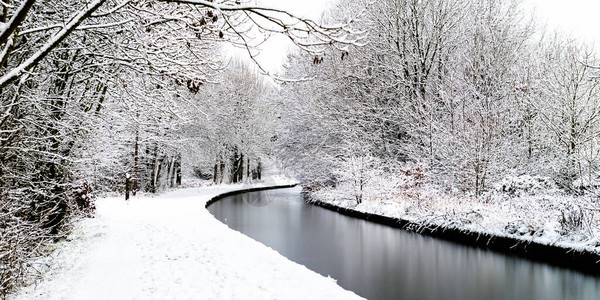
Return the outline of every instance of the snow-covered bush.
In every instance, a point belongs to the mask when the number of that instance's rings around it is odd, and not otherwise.
[[[595,215],[596,211],[585,207],[579,204],[568,204],[560,209],[559,223],[560,225],[560,233],[563,235],[578,234],[585,237],[587,239],[593,238],[597,234],[598,226],[598,222]],[[583,205],[589,205],[589,203],[583,203]]]
[[[508,223],[505,227],[505,231],[510,234],[519,235],[535,235],[539,236],[543,234],[543,229],[539,228],[536,227],[520,219],[517,219],[519,220],[508,222]]]
[[[352,155],[348,157],[342,158],[339,164],[341,166],[332,173],[340,181],[340,185],[345,185],[352,191],[352,195],[358,205],[361,203],[365,197],[365,190],[370,183],[371,180],[381,174],[380,166],[381,164],[380,160],[371,156],[363,155],[365,156],[358,156]]]
[[[96,209],[94,201],[96,196],[93,194],[93,190],[91,186],[88,182],[84,181],[79,187],[74,189],[73,197],[75,202],[77,206],[78,211],[88,217],[91,217]]]
[[[600,173],[596,172],[591,173],[586,176],[581,176],[573,181],[572,180],[571,186],[574,190],[581,194],[597,194],[600,187]]]
[[[556,188],[553,181],[549,178],[540,176],[521,175],[519,176],[508,176],[503,178],[500,182],[495,185],[495,190],[498,192],[505,193],[514,196],[527,195],[534,194],[540,192],[546,192],[555,190]]]
[[[569,232],[578,231],[583,229],[584,220],[585,216],[584,215],[584,211],[579,207],[571,206],[561,211],[561,216],[559,221],[562,230],[565,234]]]
[[[305,192],[319,200],[332,201],[351,201],[355,206],[364,202],[386,202],[390,201],[404,203],[412,203],[419,206],[433,188],[425,184],[425,175],[421,168],[412,164],[404,164],[401,166],[390,166],[378,164],[367,167],[357,174],[351,173],[336,172],[335,180],[335,184],[326,185],[310,183],[305,183]]]

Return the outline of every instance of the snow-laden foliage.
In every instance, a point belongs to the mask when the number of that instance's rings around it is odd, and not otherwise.
[[[309,196],[312,201],[321,201],[364,212],[408,220],[426,227],[450,227],[472,232],[478,232],[500,236],[509,236],[520,239],[577,250],[600,251],[600,229],[597,222],[598,210],[593,208],[598,205],[595,198],[567,195],[557,189],[537,190],[534,195],[531,189],[517,194],[513,191],[489,191],[480,196],[470,195],[458,191],[446,192],[431,184],[426,183],[417,170],[407,168],[393,173],[371,179],[370,184],[364,188],[363,201],[358,205],[350,183],[344,182],[334,187],[326,187],[310,191]],[[511,183],[534,188],[546,184],[536,180],[517,179]]]
[[[431,223],[499,229],[502,233],[527,235],[552,234],[568,239],[578,236],[589,246],[598,235],[596,194],[599,168],[600,95],[596,68],[600,64],[592,49],[564,37],[544,35],[521,10],[518,1],[444,0],[395,0],[339,2],[318,23],[277,9],[255,6],[252,1],[152,0],[35,1],[37,0],[0,1],[0,247],[0,298],[16,286],[32,258],[43,253],[46,245],[67,233],[73,217],[92,213],[93,191],[153,192],[180,185],[184,174],[194,174],[219,184],[260,179],[266,162],[275,155],[304,180],[313,197],[333,200],[333,196],[366,210],[395,210]],[[243,47],[254,60],[263,34],[283,34],[302,50],[291,55],[283,78],[292,79],[278,89],[258,78],[255,69],[224,59],[223,43]]]
[[[271,92],[259,84],[252,84],[253,74],[228,71],[230,78],[224,75],[223,43],[244,47],[254,58],[257,36],[281,33],[305,51],[321,54],[326,46],[335,45],[341,49],[353,44],[360,44],[363,32],[350,30],[349,23],[321,24],[280,10],[253,5],[251,1],[108,0],[76,1],[0,0],[0,159],[0,299],[6,296],[19,282],[31,259],[41,254],[49,243],[65,235],[74,216],[89,215],[94,206],[90,195],[95,191],[155,192],[181,184],[185,161],[192,161],[192,154],[203,151],[210,155],[201,160],[211,166],[201,172],[210,175],[217,161],[236,172],[223,181],[235,181],[250,177],[260,177],[260,158],[271,147],[266,141],[275,136],[261,132],[272,116],[262,98]],[[227,93],[219,93],[219,88],[233,83]],[[233,95],[243,89],[242,96]]]
[[[593,247],[599,233],[597,193],[600,162],[599,132],[600,94],[597,67],[600,63],[592,48],[558,34],[548,36],[521,8],[519,1],[438,0],[430,1],[383,0],[370,5],[358,26],[370,29],[364,47],[350,47],[348,52],[340,55],[332,50],[312,61],[307,53],[290,54],[286,71],[288,75],[303,73],[314,80],[299,81],[285,86],[280,100],[285,135],[281,141],[282,157],[288,167],[303,178],[311,197],[374,212],[385,212],[437,225],[443,224],[505,234],[542,235],[552,240]],[[340,20],[362,7],[343,3],[333,8],[325,19]]]
[[[317,61],[310,61],[303,52],[291,55],[287,70],[288,74],[307,73],[315,79],[287,85],[281,99],[287,138],[281,143],[289,164],[310,181],[332,184],[361,176],[349,163],[361,158],[375,158],[385,164],[361,164],[363,169],[387,169],[409,162],[423,170],[429,182],[449,191],[455,189],[480,195],[491,190],[505,178],[523,175],[550,178],[557,187],[571,193],[579,193],[582,186],[593,188],[598,162],[597,136],[600,96],[593,66],[600,63],[591,50],[575,41],[556,36],[548,36],[528,22],[517,1],[380,1],[370,6],[360,25],[370,30],[365,47],[354,47],[340,56],[331,51]],[[334,9],[327,18],[342,19],[345,13],[352,14],[354,7],[345,4]],[[342,175],[337,169],[345,170],[348,174]]]
[[[500,182],[495,185],[495,190],[502,193],[506,193],[512,195],[529,195],[538,194],[542,192],[552,191],[556,189],[556,187],[553,180],[547,177],[524,175],[520,176],[510,176],[503,178]]]

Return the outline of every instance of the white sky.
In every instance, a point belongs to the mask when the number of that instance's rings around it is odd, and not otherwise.
[[[535,7],[536,14],[540,20],[547,23],[549,29],[559,28],[562,31],[575,37],[580,38],[589,43],[594,43],[596,47],[600,47],[600,0],[525,0],[526,4]]]

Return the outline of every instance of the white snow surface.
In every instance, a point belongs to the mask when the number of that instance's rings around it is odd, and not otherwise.
[[[154,197],[146,196],[135,197],[126,203],[122,197],[97,199],[97,217],[78,221],[69,240],[58,243],[52,255],[38,266],[41,274],[36,283],[21,289],[10,299],[361,299],[356,295],[338,286],[334,279],[322,276],[300,265],[289,260],[270,248],[228,227],[214,218],[205,208],[205,203],[213,197],[225,192],[264,185],[223,185],[175,190]],[[280,181],[270,181],[272,185],[287,184]]]

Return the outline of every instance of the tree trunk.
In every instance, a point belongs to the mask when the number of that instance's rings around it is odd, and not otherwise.
[[[250,158],[247,158],[246,173],[246,180],[249,180],[250,178]]]
[[[133,196],[137,196],[136,195],[138,188],[139,168],[139,130],[136,129],[136,133],[134,149],[134,170],[133,185],[132,190]]]
[[[151,193],[155,193],[158,191],[160,174],[161,169],[162,165],[162,161],[159,157],[158,150],[158,144],[155,144],[154,148],[152,176],[151,181],[151,187],[150,191]]]
[[[262,164],[260,160],[258,161],[257,170],[257,176],[258,180],[261,180],[262,178]]]
[[[223,160],[221,160],[220,163],[220,174],[219,183],[222,184],[224,180],[225,176],[225,164]]]
[[[166,177],[167,186],[171,189],[174,185],[174,162],[173,163],[174,158],[169,158],[167,161],[167,179]]]
[[[174,163],[175,181],[176,187],[177,187],[181,186],[182,182],[182,169],[181,164],[182,166],[182,161],[181,154],[178,154],[176,158]]]
[[[244,167],[244,155],[240,153],[240,157],[238,163],[237,178],[237,182],[241,182],[243,181]]]
[[[213,182],[214,184],[218,184],[218,180],[217,182],[218,176],[218,162],[215,162],[214,166],[213,175]]]
[[[161,185],[160,182],[160,178],[162,166],[163,161],[161,160],[163,159],[159,159],[157,163],[157,170],[155,176],[156,174],[155,181],[155,193],[158,192],[159,189]]]

